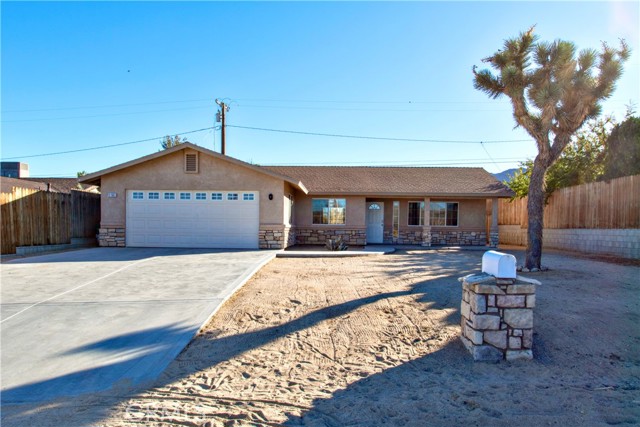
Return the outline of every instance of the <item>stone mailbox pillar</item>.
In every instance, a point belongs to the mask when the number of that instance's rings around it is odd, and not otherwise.
[[[515,275],[515,258],[513,258],[513,272],[504,265],[511,265],[511,260],[503,258],[513,256],[490,251],[483,258],[483,273],[469,275],[461,278],[463,294],[461,305],[461,340],[476,361],[488,361],[532,359],[533,323],[533,310],[535,306],[535,291],[540,282]],[[494,264],[495,272],[512,277],[500,278],[490,274]]]

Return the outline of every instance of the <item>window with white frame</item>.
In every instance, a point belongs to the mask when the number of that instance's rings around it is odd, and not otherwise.
[[[238,200],[238,193],[228,193],[227,196],[227,200]]]
[[[196,192],[195,195],[195,199],[198,200],[206,200],[206,193],[202,192]]]
[[[133,192],[132,195],[132,199],[137,200],[145,199],[144,198],[144,193],[142,192]]]
[[[174,192],[165,192],[164,195],[163,194],[165,200],[175,200],[176,196]]]
[[[256,198],[255,197],[253,193],[244,193],[243,196],[243,200],[246,201],[252,201]]]
[[[430,225],[435,226],[451,226],[453,227],[458,226],[458,210],[459,206],[457,202],[430,202]]]
[[[148,195],[148,199],[151,200],[158,200],[159,198],[159,192],[149,192]]]
[[[424,225],[424,202],[408,202],[408,226],[420,226]]]
[[[191,198],[191,193],[181,192],[180,195],[180,199],[183,200],[190,200]]]
[[[313,199],[312,204],[312,212],[313,224],[346,224],[346,199]]]
[[[212,193],[211,196],[211,200],[217,201],[221,201],[223,199],[222,194],[223,193]]]
[[[394,239],[397,239],[399,236],[400,211],[400,202],[398,201],[393,201],[392,210],[392,234]]]

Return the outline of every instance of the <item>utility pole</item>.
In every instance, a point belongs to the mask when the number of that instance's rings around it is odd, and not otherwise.
[[[226,150],[225,127],[225,112],[229,111],[229,107],[222,101],[216,98],[215,102],[220,106],[220,110],[216,113],[216,122],[221,122],[221,154],[225,156]]]

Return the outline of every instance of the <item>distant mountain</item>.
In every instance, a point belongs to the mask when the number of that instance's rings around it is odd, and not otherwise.
[[[497,180],[501,182],[505,181],[509,181],[514,174],[518,171],[518,168],[511,168],[513,169],[508,169],[504,171],[497,173],[493,174],[493,175]]]

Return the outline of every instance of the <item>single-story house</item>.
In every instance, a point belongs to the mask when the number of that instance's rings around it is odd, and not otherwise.
[[[429,167],[353,167],[261,166],[250,164],[190,143],[185,143],[79,178],[80,183],[101,186],[101,223],[98,239],[101,246],[236,248],[285,248],[294,244],[324,244],[327,238],[342,237],[347,244],[356,245],[374,244],[463,245],[498,245],[497,211],[499,198],[512,197],[512,192],[482,168]]]

